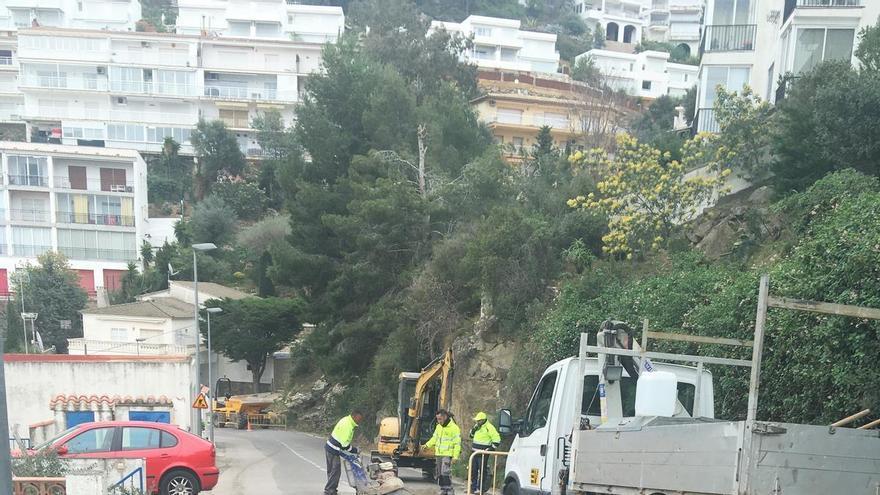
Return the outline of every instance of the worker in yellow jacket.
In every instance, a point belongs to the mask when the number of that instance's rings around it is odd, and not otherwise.
[[[324,489],[324,495],[336,495],[341,474],[341,460],[340,456],[344,453],[349,454],[358,454],[357,448],[352,445],[355,432],[359,425],[363,420],[363,414],[357,410],[353,410],[351,414],[341,419],[337,422],[328,439],[325,446],[326,468],[328,479]]]
[[[473,450],[478,451],[491,451],[495,450],[499,447],[501,440],[500,435],[495,427],[488,420],[488,415],[484,412],[478,412],[473,419],[475,423],[470,432],[469,436],[472,441]],[[484,455],[473,456],[472,464],[470,468],[471,472],[471,494],[479,494],[487,491],[489,487],[489,481],[488,456]]]
[[[437,423],[433,435],[424,448],[434,448],[436,463],[436,472],[441,495],[454,495],[454,489],[452,485],[451,474],[452,463],[457,462],[461,452],[461,432],[451,413],[442,409],[436,413]]]

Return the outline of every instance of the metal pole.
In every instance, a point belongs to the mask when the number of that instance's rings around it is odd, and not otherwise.
[[[11,463],[11,457],[9,443],[9,431],[6,394],[4,361],[3,357],[5,350],[5,339],[6,327],[5,322],[0,324],[0,431],[4,435],[0,447],[0,494],[12,494]]]
[[[194,377],[192,404],[194,404],[200,390],[200,368],[201,364],[200,355],[200,336],[199,313],[198,285],[197,264],[197,249],[193,248],[193,270],[194,304],[194,314],[195,336],[196,343],[195,352],[195,363],[196,371]],[[196,408],[195,413],[196,420],[193,426],[193,433],[200,437],[202,430],[201,425],[201,410]]]
[[[207,349],[208,371],[208,387],[211,387],[213,383],[212,372],[212,359],[211,336],[211,322],[210,311],[206,311],[207,317]],[[212,443],[214,442],[214,429],[213,406],[213,391],[212,391],[207,402],[208,406],[209,420],[208,424],[209,430],[209,438]]]
[[[22,317],[22,323],[24,338],[24,346],[25,354],[29,353],[28,351],[27,326],[23,316],[25,312],[25,304],[24,281],[24,275],[23,273],[20,282],[20,293],[22,309],[21,311]]]
[[[752,361],[748,405],[747,422],[752,422],[756,419],[758,404],[758,397],[760,385],[760,371],[762,358],[764,339],[764,335],[768,304],[769,282],[769,275],[761,275],[759,290]]]

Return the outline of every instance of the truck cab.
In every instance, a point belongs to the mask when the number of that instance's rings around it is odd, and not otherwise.
[[[596,427],[605,422],[624,423],[635,417],[636,381],[625,369],[614,387],[620,399],[607,397],[608,390],[600,372],[599,358],[586,358],[582,368],[579,358],[573,357],[556,362],[545,370],[531,398],[527,409],[520,419],[511,422],[510,411],[502,411],[499,423],[503,431],[508,424],[514,436],[507,460],[504,481],[504,495],[556,494],[560,492],[558,475],[568,463],[570,437],[574,428]],[[656,370],[674,374],[677,382],[678,402],[674,416],[683,417],[699,416],[706,418],[714,418],[714,403],[711,373],[704,370],[701,375],[700,391],[697,404],[694,403],[698,373],[695,367],[657,362],[650,365]],[[603,417],[602,410],[617,413],[619,407],[620,417]],[[610,399],[618,403],[613,408],[602,404]],[[572,412],[579,410],[581,415],[577,419]],[[583,368],[583,381],[577,378]],[[582,382],[582,390],[577,390]]]

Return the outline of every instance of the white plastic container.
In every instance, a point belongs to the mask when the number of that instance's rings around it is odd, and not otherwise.
[[[675,374],[663,371],[655,371],[651,372],[644,372],[638,377],[635,407],[636,416],[651,416],[672,417],[675,411],[677,396],[677,382]]]

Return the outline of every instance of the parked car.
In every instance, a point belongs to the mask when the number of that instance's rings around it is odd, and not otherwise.
[[[36,451],[51,447],[63,458],[142,458],[146,459],[145,480],[147,493],[158,493],[162,495],[194,495],[202,491],[211,490],[217,483],[220,471],[216,466],[216,452],[213,444],[174,425],[139,421],[109,421],[84,423],[73,427],[57,435],[52,439],[30,450]]]

